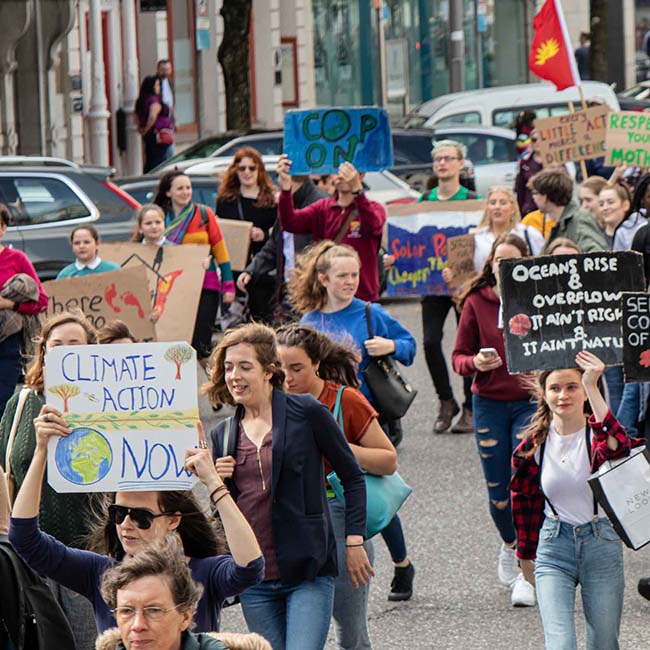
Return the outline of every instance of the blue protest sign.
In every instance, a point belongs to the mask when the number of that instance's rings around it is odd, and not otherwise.
[[[284,151],[292,162],[291,173],[297,175],[314,173],[327,174],[336,172],[341,164],[346,161],[351,162],[359,172],[377,171],[393,167],[392,144],[389,120],[386,110],[372,107],[360,107],[358,108],[334,108],[288,111],[285,115],[284,140]]]
[[[395,206],[389,209],[388,228],[388,252],[396,257],[395,263],[387,272],[387,295],[392,296],[421,295],[450,295],[454,293],[442,278],[442,271],[447,267],[447,239],[465,234],[474,226],[478,224],[483,213],[483,202],[477,201],[449,202],[427,202]]]

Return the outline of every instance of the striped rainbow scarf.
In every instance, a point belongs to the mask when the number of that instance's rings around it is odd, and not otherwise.
[[[168,241],[174,244],[181,244],[190,223],[194,215],[195,207],[193,202],[189,202],[175,218],[173,214],[173,209],[170,205],[166,218],[167,225],[164,234]]]

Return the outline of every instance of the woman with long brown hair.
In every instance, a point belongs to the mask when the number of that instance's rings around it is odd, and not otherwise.
[[[240,508],[251,524],[260,542],[266,562],[264,582],[241,595],[243,612],[250,631],[260,633],[269,640],[275,650],[322,650],[326,642],[332,614],[335,575],[346,570],[354,587],[367,584],[373,572],[364,547],[366,527],[366,493],[363,475],[344,436],[327,408],[310,395],[284,393],[285,375],[280,360],[274,331],[263,324],[248,324],[227,331],[213,353],[211,375],[204,389],[213,405],[226,403],[236,407],[234,416],[219,424],[211,433],[213,456],[219,474],[226,482]],[[337,566],[337,552],[325,487],[323,459],[331,463],[345,488],[345,566]]]
[[[498,281],[499,262],[503,259],[527,257],[529,253],[526,243],[518,236],[511,233],[497,237],[481,274],[473,280],[459,298],[461,312],[452,359],[454,370],[464,376],[473,376],[472,389],[473,418],[477,447],[488,491],[490,514],[502,541],[496,572],[501,583],[512,588],[511,603],[515,606],[533,606],[535,602],[534,589],[524,579],[518,568],[515,553],[517,538],[513,524],[508,485],[511,477],[510,458],[519,441],[518,435],[528,423],[534,411],[529,390],[517,375],[510,375],[505,364],[505,348],[502,328],[499,324],[500,300]]]
[[[216,204],[216,211],[219,218],[252,222],[253,226],[250,231],[250,245],[247,263],[261,250],[277,217],[276,190],[265,168],[259,152],[251,147],[246,147],[237,151],[220,184]],[[270,323],[274,306],[272,298],[275,284],[275,278],[267,276],[257,278],[247,286],[249,308],[253,319]]]
[[[547,650],[577,648],[574,608],[577,584],[581,587],[587,650],[617,649],[623,603],[624,577],[622,543],[611,523],[595,499],[586,479],[604,462],[627,456],[633,443],[611,412],[598,387],[598,381],[604,370],[604,365],[593,353],[582,350],[575,357],[577,367],[540,372],[536,384],[536,410],[530,424],[523,432],[524,438],[515,450],[512,460],[515,473],[510,486],[517,537],[517,555],[527,580],[536,585]]]

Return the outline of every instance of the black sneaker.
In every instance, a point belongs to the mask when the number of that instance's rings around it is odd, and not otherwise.
[[[409,561],[409,565],[405,567],[395,567],[394,572],[394,577],[391,583],[391,590],[388,596],[388,601],[405,601],[410,599],[413,592],[413,582],[415,571],[413,564]]]
[[[638,582],[638,586],[637,586],[639,594],[646,599],[650,601],[650,576],[645,578],[641,578]]]

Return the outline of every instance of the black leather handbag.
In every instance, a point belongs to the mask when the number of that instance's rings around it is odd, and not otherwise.
[[[374,405],[379,413],[382,420],[391,421],[398,420],[405,415],[417,394],[417,392],[401,372],[394,358],[390,355],[378,357],[371,357],[368,364],[361,373],[372,395]],[[374,337],[371,319],[371,310],[370,303],[366,303],[365,313],[369,339]]]

